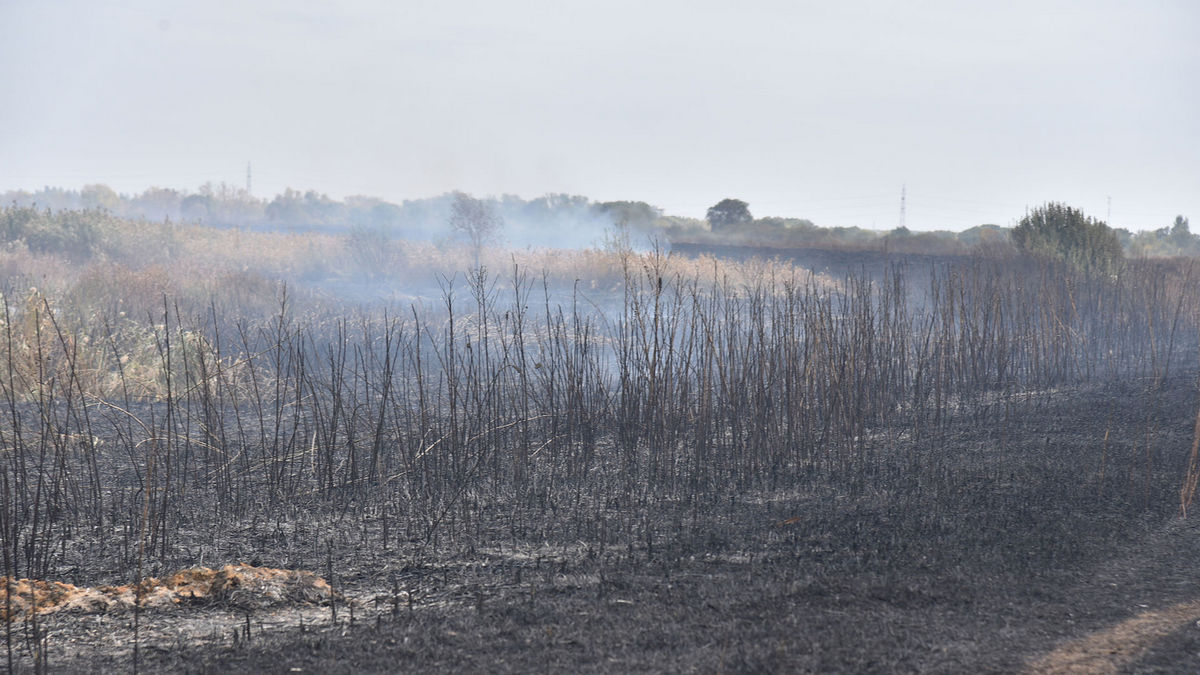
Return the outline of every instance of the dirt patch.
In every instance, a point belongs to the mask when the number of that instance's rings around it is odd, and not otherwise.
[[[1087,673],[1092,674],[1115,673],[1133,663],[1157,642],[1200,617],[1200,600],[1175,605],[1162,610],[1146,611],[1109,629],[1091,634],[1085,638],[1067,643],[1035,662],[1031,667],[1031,672],[1053,674]]]

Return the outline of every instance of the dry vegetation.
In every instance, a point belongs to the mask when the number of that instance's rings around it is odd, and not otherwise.
[[[1190,442],[1200,311],[1190,266],[1133,261],[1113,275],[1087,276],[1061,266],[1015,258],[980,257],[913,276],[900,265],[881,277],[819,278],[784,264],[684,260],[653,252],[491,252],[484,271],[435,280],[434,271],[464,268],[461,250],[334,237],[267,234],[115,221],[77,272],[54,262],[56,253],[11,246],[0,262],[10,272],[0,344],[0,522],[5,576],[93,585],[125,583],[173,569],[254,559],[281,568],[326,569],[330,581],[381,593],[403,586],[408,610],[532,602],[538,590],[596,594],[601,609],[649,576],[687,579],[700,557],[757,591],[825,595],[909,597],[940,605],[938,584],[975,578],[988,585],[1077,568],[1107,545],[1179,511],[1196,489],[1185,445],[1176,444],[1181,408]],[[44,668],[56,646],[27,612],[31,630],[8,623],[7,663]],[[741,664],[795,669],[854,668],[854,662],[746,653]],[[394,302],[350,307],[333,294],[363,285],[395,291]]]
[[[242,565],[227,565],[220,569],[202,567],[178,571],[162,579],[150,577],[138,583],[118,586],[80,587],[59,582],[24,579],[5,581],[5,588],[0,590],[4,612],[0,614],[0,620],[30,620],[33,614],[44,615],[58,612],[109,613],[132,610],[135,605],[141,608],[162,608],[185,603],[226,603],[243,607],[257,607],[288,601],[315,604],[327,604],[335,597],[328,583],[310,572],[274,569]]]

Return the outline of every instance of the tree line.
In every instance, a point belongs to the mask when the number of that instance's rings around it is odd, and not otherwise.
[[[339,200],[314,190],[289,189],[268,199],[228,184],[205,183],[195,191],[151,187],[138,194],[120,194],[104,184],[89,184],[78,190],[48,187],[33,192],[17,190],[0,194],[0,204],[54,211],[95,211],[126,218],[163,222],[196,222],[219,227],[345,233],[362,242],[397,238],[431,240],[459,239],[477,249],[486,242],[521,247],[583,248],[669,241],[778,247],[881,248],[895,251],[954,254],[967,252],[980,245],[1013,245],[1024,250],[1044,253],[1051,244],[1042,236],[1031,236],[1029,217],[1092,223],[1086,227],[1076,224],[1063,231],[1096,247],[1121,251],[1127,257],[1200,256],[1200,236],[1190,232],[1188,219],[1180,214],[1171,225],[1135,233],[1091,219],[1065,205],[1048,204],[1026,216],[1015,229],[986,223],[960,232],[914,232],[901,227],[886,232],[857,227],[822,227],[805,218],[755,217],[746,201],[725,197],[708,209],[704,219],[673,216],[642,200],[597,202],[580,195],[550,194],[529,200],[512,195],[478,198],[458,192],[394,203],[372,196],[354,195]],[[475,227],[463,227],[463,198],[474,200],[475,219],[492,220],[481,240]],[[1054,242],[1069,235],[1060,232]],[[1073,248],[1068,256],[1082,255]]]

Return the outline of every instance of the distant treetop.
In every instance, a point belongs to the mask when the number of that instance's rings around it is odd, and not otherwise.
[[[746,202],[737,199],[727,198],[722,200],[707,210],[706,218],[714,231],[721,230],[753,222],[753,217]]]

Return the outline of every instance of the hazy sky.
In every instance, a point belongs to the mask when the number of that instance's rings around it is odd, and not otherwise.
[[[1103,219],[1111,196],[1111,224],[1136,229],[1167,226],[1178,212],[1200,220],[1200,1],[1055,2],[877,1],[863,2],[545,1],[250,1],[226,2],[0,0],[0,190],[103,182],[126,194],[153,185],[195,190],[204,181],[244,184],[246,161],[253,162],[254,193],[267,197],[289,186],[343,196],[364,193],[396,201],[461,189],[478,195],[572,193],[600,200],[644,200],[675,214],[699,217],[724,196],[746,199],[755,215],[806,216],[819,224],[891,228],[899,223],[901,185],[907,185],[907,224],[911,229],[963,228],[982,223],[1011,224],[1029,206],[1061,200]]]

